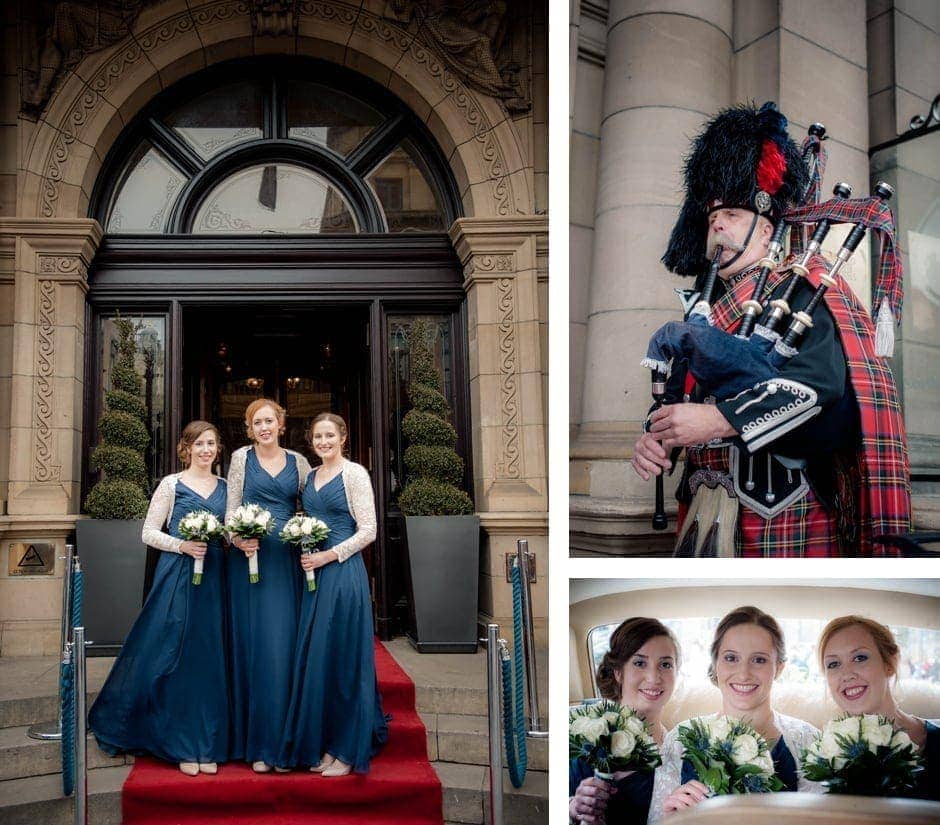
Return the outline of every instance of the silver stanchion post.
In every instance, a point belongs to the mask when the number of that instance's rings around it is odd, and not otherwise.
[[[66,553],[64,557],[58,557],[65,560],[65,568],[63,572],[62,601],[60,640],[59,651],[65,651],[66,643],[70,641],[72,577],[74,560],[74,545],[66,543]],[[40,723],[30,726],[27,732],[29,737],[40,740],[60,740],[62,736],[61,702],[59,701],[57,717],[54,721]]]
[[[549,732],[543,730],[541,726],[539,707],[531,593],[529,573],[529,561],[528,544],[526,539],[518,539],[517,544],[517,560],[520,574],[524,645],[525,653],[525,669],[527,686],[529,717],[529,728],[526,735],[532,738],[547,738]]]
[[[83,627],[75,627],[73,640],[76,720],[75,735],[75,825],[87,825],[87,806],[88,800],[87,777],[87,711],[86,706],[87,694],[85,632]]]
[[[487,651],[487,673],[489,736],[489,759],[490,813],[488,825],[503,825],[503,772],[502,751],[500,669],[499,640],[499,625],[490,623],[487,627],[487,636],[485,640]]]

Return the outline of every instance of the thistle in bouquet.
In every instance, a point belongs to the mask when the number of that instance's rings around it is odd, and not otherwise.
[[[569,717],[569,757],[583,760],[594,772],[595,776],[609,782],[616,771],[633,771],[650,772],[663,763],[648,724],[630,708],[609,700],[573,708]]]
[[[329,534],[330,529],[322,520],[299,513],[286,522],[279,535],[282,540],[298,547],[302,553],[313,553],[316,548]],[[316,591],[315,570],[305,571],[308,592]]]
[[[898,728],[886,717],[873,714],[859,715],[844,714],[828,723],[814,741],[801,755],[804,774],[808,779],[823,783],[829,793],[837,793],[876,796],[902,796],[914,793],[920,775],[924,770],[923,760],[906,732]]]
[[[275,526],[275,522],[271,512],[257,504],[243,504],[230,513],[225,526],[231,535],[246,539],[260,539],[271,533]],[[254,552],[248,559],[250,583],[257,583],[260,579],[259,571],[258,552]]]
[[[725,716],[713,718],[697,718],[678,728],[678,739],[684,748],[684,756],[694,768],[699,780],[709,788],[711,795],[758,793],[778,791],[784,788],[783,782],[776,776],[773,762],[766,740],[750,725],[744,721]]]
[[[222,522],[212,513],[206,510],[190,511],[181,519],[178,526],[179,535],[186,540],[200,542],[207,542],[220,537],[224,534],[225,528]],[[204,558],[194,558],[192,585],[200,585],[204,568]]]

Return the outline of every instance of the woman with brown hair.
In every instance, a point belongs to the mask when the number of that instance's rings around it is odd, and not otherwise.
[[[376,537],[376,514],[374,496],[368,470],[342,456],[348,431],[341,416],[323,412],[312,421],[309,440],[321,464],[306,477],[301,498],[305,514],[322,520],[331,530],[316,553],[301,554],[298,570],[315,571],[316,590],[303,594],[290,701],[278,763],[291,766],[304,765],[326,777],[368,772],[371,758],[387,739],[388,729],[377,687],[374,656],[374,634],[369,584],[361,553]]]
[[[832,619],[823,630],[817,648],[819,659],[831,696],[841,710],[852,715],[875,714],[886,717],[909,737],[925,758],[926,768],[921,777],[919,797],[940,801],[940,782],[937,775],[940,768],[940,720],[921,719],[901,710],[891,690],[891,682],[897,680],[900,660],[900,649],[891,630],[878,622],[858,615],[848,615]]]
[[[645,720],[657,745],[662,745],[666,731],[661,719],[664,707],[673,694],[679,662],[678,644],[672,632],[657,619],[635,616],[622,622],[610,637],[609,648],[597,670],[597,683],[602,697],[629,707]],[[613,825],[644,825],[647,820],[653,788],[653,773],[627,772],[615,774],[612,783],[596,778],[583,760],[571,759],[569,766],[569,816],[572,821],[588,823],[601,822],[605,817]]]
[[[184,540],[179,531],[180,520],[192,511],[210,511],[221,524],[225,514],[226,482],[212,473],[220,446],[218,429],[204,420],[188,423],[178,443],[178,455],[185,469],[162,479],[153,495],[142,533],[143,543],[164,551],[159,558],[152,588],[89,715],[89,725],[105,753],[149,754],[177,764],[184,774],[217,773],[217,763],[227,760],[229,740],[229,695],[224,626],[224,576],[223,553],[219,539],[203,542]],[[193,559],[203,559],[201,583],[193,585]]]
[[[711,663],[708,670],[709,680],[720,689],[722,704],[720,715],[743,720],[752,726],[767,742],[776,773],[788,791],[822,791],[819,785],[803,778],[799,765],[800,751],[810,745],[818,730],[807,722],[778,713],[772,706],[772,686],[786,664],[786,649],[783,633],[775,619],[755,606],[744,606],[731,611],[718,623],[711,646]],[[709,790],[697,777],[690,763],[683,759],[683,747],[678,740],[678,727],[688,725],[688,719],[668,733],[662,748],[663,766],[657,771],[649,820],[651,825],[670,813],[695,806],[709,795]]]
[[[244,503],[258,504],[272,514],[274,523],[268,535],[260,539],[232,538],[236,549],[228,555],[229,609],[232,655],[232,741],[230,758],[251,762],[253,771],[264,774],[276,765],[280,737],[286,717],[301,595],[302,579],[292,547],[280,539],[279,532],[296,511],[298,492],[311,467],[301,454],[280,447],[279,438],[285,432],[286,411],[272,399],[260,398],[248,405],[245,415],[246,433],[252,444],[234,451],[229,471],[227,516]],[[260,579],[252,584],[249,578],[249,558],[258,553]]]

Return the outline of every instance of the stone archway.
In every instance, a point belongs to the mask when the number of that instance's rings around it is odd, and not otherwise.
[[[148,100],[180,78],[223,60],[266,53],[309,55],[340,63],[375,80],[403,99],[426,122],[454,171],[467,216],[504,218],[534,213],[534,200],[531,173],[516,126],[497,100],[470,88],[407,28],[377,14],[342,2],[300,2],[297,37],[254,35],[248,5],[244,0],[220,0],[188,5],[182,0],[169,0],[142,10],[129,37],[113,47],[87,55],[54,93],[26,147],[17,215],[41,218],[78,218],[86,216],[91,190],[104,158],[119,133]]]
[[[481,574],[481,620],[510,621],[512,597],[505,578],[505,556],[523,536],[538,559],[534,603],[541,635],[547,610],[547,216],[536,212],[532,139],[497,98],[468,85],[408,25],[386,17],[384,0],[352,4],[336,0],[298,0],[295,35],[257,34],[250,0],[169,0],[143,7],[126,39],[83,58],[61,83],[33,127],[21,120],[24,142],[17,186],[17,218],[0,220],[0,253],[14,260],[13,396],[18,400],[11,406],[7,517],[0,519],[0,534],[11,539],[43,536],[61,546],[78,516],[82,434],[84,306],[88,270],[102,236],[98,222],[84,217],[105,156],[132,118],[165,87],[206,67],[237,57],[272,53],[311,56],[346,66],[387,87],[424,120],[454,172],[465,213],[449,230],[463,267],[467,306],[475,501],[486,534]],[[53,599],[42,598],[43,615],[22,614],[51,653],[55,651]],[[35,593],[34,581],[21,584]]]

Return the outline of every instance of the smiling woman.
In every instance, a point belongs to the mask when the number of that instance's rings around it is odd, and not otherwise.
[[[673,677],[661,683],[666,696],[658,718],[667,731],[661,746],[663,765],[656,772],[648,822],[747,821],[770,817],[803,822],[863,822],[862,814],[880,822],[935,821],[940,809],[936,802],[819,795],[826,788],[806,777],[801,753],[813,745],[817,733],[842,713],[877,713],[891,718],[926,758],[928,770],[937,761],[935,723],[940,709],[940,585],[934,581],[900,580],[821,580],[810,586],[799,580],[656,580],[604,580],[572,580],[570,590],[571,666],[568,700],[581,703],[583,695],[611,696],[602,666],[624,624],[623,615],[645,615],[674,635],[682,652]],[[757,764],[763,758],[762,740],[773,765],[773,776],[790,792],[777,802],[774,794],[728,795],[710,800],[712,776],[704,783],[690,758],[688,733],[696,719],[714,736],[739,723],[754,730],[732,752]],[[659,684],[631,678],[631,664],[641,671],[650,660],[632,654],[615,683],[639,705]],[[920,780],[919,789],[902,794],[929,797],[928,786]]]

